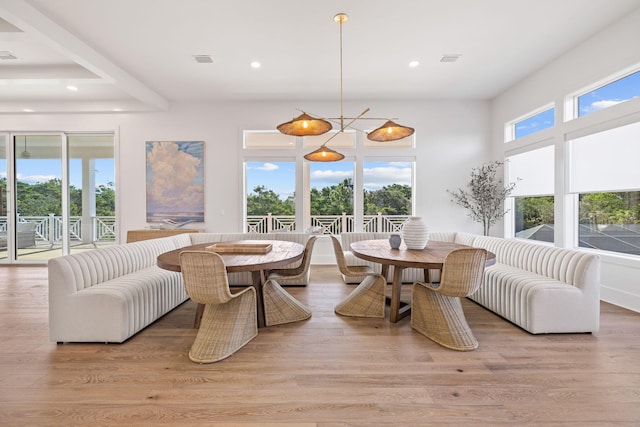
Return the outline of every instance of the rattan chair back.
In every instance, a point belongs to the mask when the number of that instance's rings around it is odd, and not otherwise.
[[[445,259],[441,277],[440,285],[433,290],[447,296],[464,297],[474,293],[482,284],[487,255],[487,250],[479,248],[461,248],[452,251]]]
[[[268,272],[267,277],[269,279],[285,278],[287,280],[296,280],[305,277],[310,267],[313,248],[318,236],[313,235],[309,237],[306,243],[302,259],[299,266],[294,268],[282,269],[275,269]]]
[[[346,260],[344,256],[343,248],[339,240],[334,236],[330,236],[332,240],[335,255],[337,263],[339,270],[343,275],[348,276],[365,276],[369,274],[375,274],[373,270],[368,266],[361,265],[359,266],[351,266],[347,265]]]
[[[185,287],[187,293],[193,301],[203,304],[222,304],[227,302],[233,298],[229,288],[227,273],[224,262],[221,256],[214,252],[202,251],[184,251],[180,253],[180,261],[182,274]]]

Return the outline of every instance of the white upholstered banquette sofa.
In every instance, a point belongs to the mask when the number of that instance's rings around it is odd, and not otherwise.
[[[156,264],[157,256],[165,252],[194,244],[250,239],[254,240],[269,239],[295,241],[304,245],[309,235],[301,233],[282,233],[260,234],[238,233],[189,233],[96,249],[51,259],[48,263],[49,307],[49,324],[50,340],[56,342],[123,342],[188,299],[180,274],[159,268]],[[251,283],[251,274],[247,272],[229,274],[230,285],[246,285]],[[292,285],[307,285],[308,276],[293,283],[281,282]]]
[[[472,300],[531,333],[577,333],[598,331],[600,310],[600,259],[598,255],[578,250],[563,249],[539,243],[517,239],[509,239],[456,232],[437,232],[430,235],[430,240],[447,241],[486,249],[496,255],[496,263],[485,270],[484,282],[478,291],[468,298]],[[379,271],[381,266],[356,258],[349,250],[349,244],[358,240],[389,238],[387,233],[342,233],[341,238],[347,264],[366,264]],[[424,272],[418,269],[406,269],[403,273],[403,282],[424,281]],[[352,282],[351,278],[343,277],[347,283]]]

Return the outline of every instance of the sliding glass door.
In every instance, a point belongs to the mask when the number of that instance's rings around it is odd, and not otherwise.
[[[114,140],[113,135],[68,134],[67,139],[68,143],[69,195],[69,226],[68,235],[70,252],[76,252],[101,246],[115,244],[115,178],[114,155]]]
[[[62,156],[63,134],[46,134],[34,135],[23,134],[13,136],[14,147],[15,181],[15,254],[16,260],[39,261],[62,255],[63,204],[62,183]]]
[[[21,133],[0,135],[0,197],[2,201],[0,208],[0,263],[27,262],[44,262],[53,257],[115,243],[115,185],[114,138],[112,134],[70,134],[52,133]]]

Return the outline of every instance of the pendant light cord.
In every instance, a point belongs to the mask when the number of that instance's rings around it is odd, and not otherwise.
[[[343,100],[343,33],[342,29],[344,20],[341,18],[339,22],[340,26],[340,124],[341,128],[340,131],[343,132],[345,127],[344,126]]]

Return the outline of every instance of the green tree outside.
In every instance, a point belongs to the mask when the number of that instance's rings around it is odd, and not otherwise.
[[[254,188],[252,193],[247,196],[247,214],[251,216],[260,216],[269,214],[290,216],[295,214],[295,208],[294,197],[290,196],[285,200],[280,199],[276,193],[272,190],[268,189],[264,186],[258,186]]]
[[[375,215],[378,213],[385,215],[411,215],[412,203],[412,190],[410,185],[393,184],[389,186],[385,186],[380,190],[364,192],[364,215]]]
[[[597,225],[600,224],[636,224],[640,223],[640,192],[628,192],[610,193],[598,193],[584,194],[580,196],[580,223]]]
[[[310,214],[316,216],[329,215],[353,215],[354,211],[353,200],[353,184],[351,179],[347,178],[338,184],[321,188],[311,188],[310,193]],[[365,215],[375,215],[380,212],[386,215],[411,215],[411,187],[407,185],[393,184],[377,191],[364,191]],[[295,215],[295,199],[291,196],[285,200],[280,199],[274,191],[258,185],[247,197],[247,215],[256,216],[271,214],[276,215]]]
[[[17,212],[23,216],[47,216],[51,214],[58,216],[62,216],[62,207],[61,203],[62,191],[62,184],[60,179],[56,178],[46,182],[31,184],[19,181],[17,183]],[[115,216],[115,190],[111,187],[104,185],[99,185],[96,189],[96,216]],[[69,191],[70,205],[70,216],[82,216],[82,190],[70,185]],[[3,195],[6,195],[6,178],[0,178],[0,190]],[[3,200],[4,207],[7,200]]]
[[[515,228],[516,232],[529,229],[544,224],[554,224],[554,196],[540,196],[536,197],[515,197]]]

